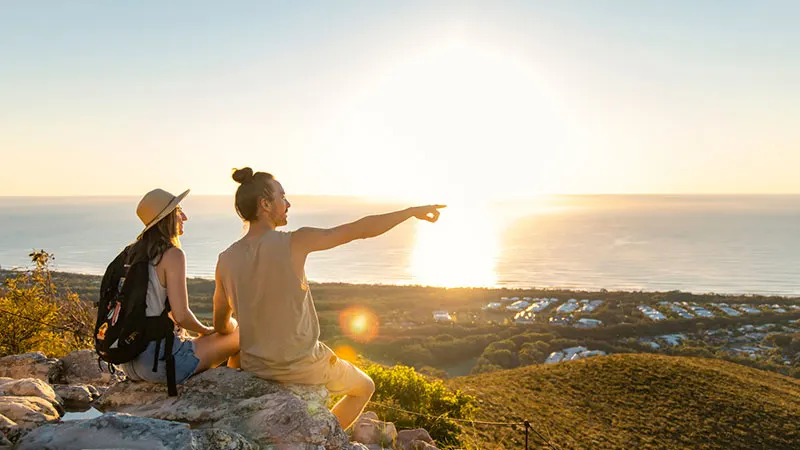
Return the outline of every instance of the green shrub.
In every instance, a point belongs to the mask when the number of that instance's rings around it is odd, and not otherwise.
[[[369,407],[375,410],[383,420],[394,422],[397,428],[425,428],[438,443],[451,446],[459,444],[458,438],[461,428],[458,423],[449,419],[470,419],[476,410],[476,399],[458,390],[452,392],[439,380],[431,381],[410,367],[400,365],[389,368],[375,364],[370,364],[363,369],[374,381],[376,388],[373,401],[396,408],[420,414],[411,414],[375,404]]]
[[[73,350],[91,348],[94,319],[93,308],[75,294],[68,291],[60,292],[53,283],[49,265],[53,256],[42,250],[31,252],[30,257],[35,266],[29,271],[19,272],[4,280],[0,290],[0,355],[18,354],[35,351],[41,351],[51,357],[59,357]]]

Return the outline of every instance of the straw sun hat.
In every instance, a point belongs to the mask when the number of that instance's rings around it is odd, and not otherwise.
[[[190,190],[188,189],[180,195],[176,196],[162,189],[154,189],[146,194],[139,203],[136,211],[137,215],[145,226],[144,230],[140,234],[137,239],[141,239],[142,235],[149,229],[173,211],[178,205],[188,194]]]

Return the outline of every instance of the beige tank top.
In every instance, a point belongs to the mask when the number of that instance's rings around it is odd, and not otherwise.
[[[225,295],[234,311],[240,328],[241,368],[264,378],[288,383],[325,384],[328,380],[328,371],[337,358],[329,348],[319,341],[319,322],[305,275],[296,273],[291,263],[291,233],[272,230],[267,232],[257,241],[237,241],[219,255],[218,267]]]

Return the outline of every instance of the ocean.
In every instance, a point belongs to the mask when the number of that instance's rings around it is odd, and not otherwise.
[[[353,242],[335,249],[310,255],[306,266],[308,279],[319,282],[371,283],[408,285],[514,287],[664,291],[673,290],[702,293],[800,295],[800,196],[752,196],[604,195],[596,196],[547,196],[529,200],[476,205],[448,205],[438,223],[431,224],[413,219],[377,238]],[[28,254],[34,249],[43,249],[55,255],[55,270],[100,275],[114,256],[142,230],[134,211],[139,197],[0,197],[0,267],[6,269],[29,266]],[[189,218],[181,241],[187,256],[189,276],[212,278],[218,253],[243,235],[243,225],[234,212],[232,197],[190,195],[182,204]],[[406,206],[352,198],[303,196],[291,198],[287,231],[304,226],[330,227],[376,213],[388,212]]]

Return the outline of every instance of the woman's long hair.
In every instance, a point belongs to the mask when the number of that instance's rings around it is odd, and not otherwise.
[[[177,217],[179,213],[177,208],[162,219],[155,225],[146,231],[139,240],[131,244],[129,261],[136,262],[141,260],[152,261],[157,265],[165,251],[172,247],[181,247],[179,236],[179,231]]]

